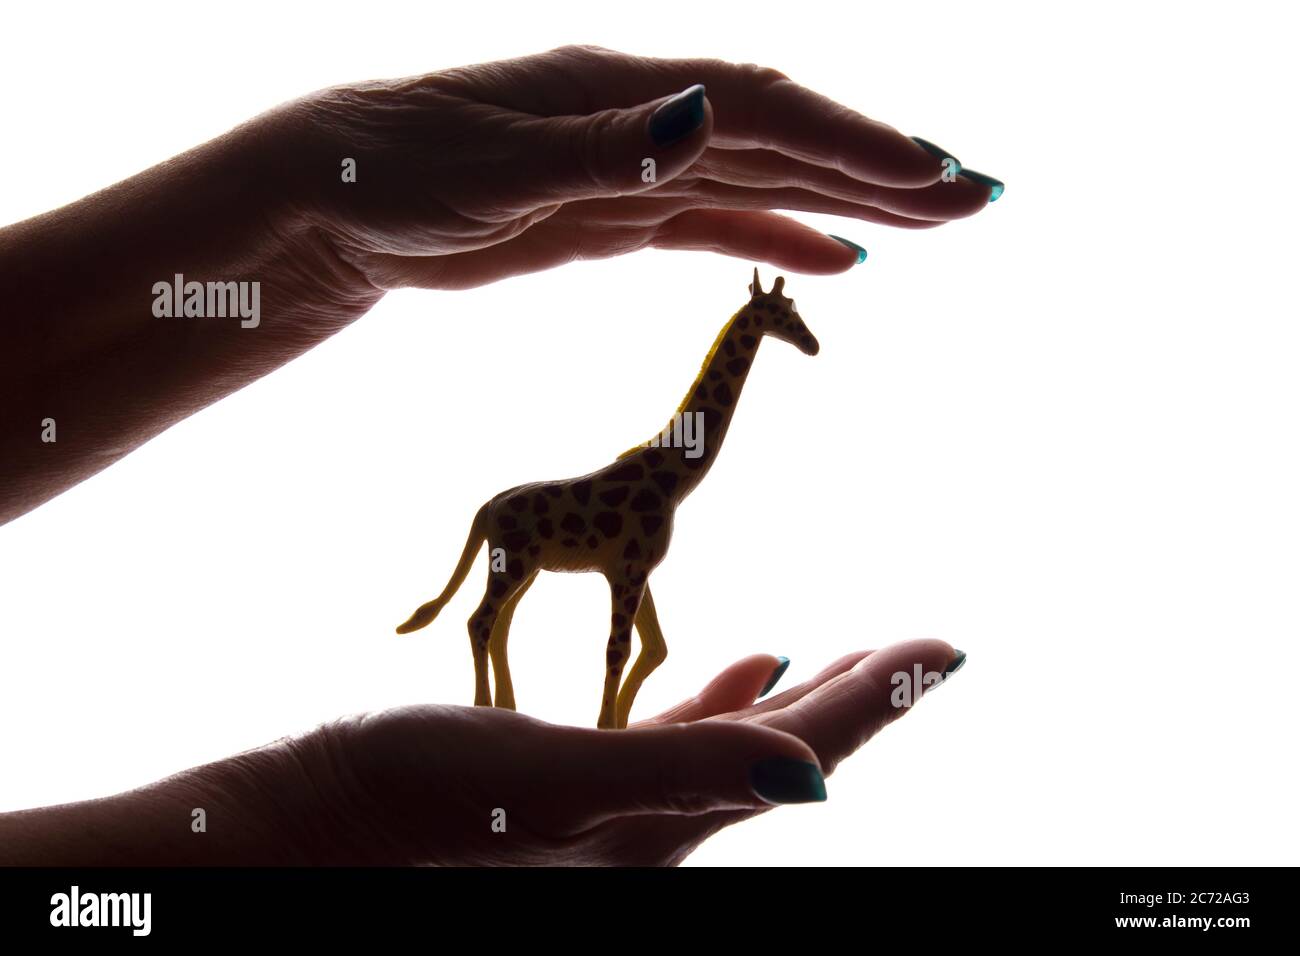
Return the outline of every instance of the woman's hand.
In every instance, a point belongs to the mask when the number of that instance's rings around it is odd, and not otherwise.
[[[829,213],[906,228],[933,226],[980,210],[995,194],[982,174],[945,175],[944,150],[929,149],[768,69],[719,61],[638,58],[595,47],[568,46],[533,56],[441,71],[427,76],[326,89],[269,111],[214,140],[61,209],[0,229],[0,299],[20,321],[0,322],[0,400],[8,413],[0,428],[0,523],[13,518],[105,467],[171,425],[298,356],[361,317],[393,287],[466,288],[584,258],[607,257],[648,247],[712,251],[810,274],[849,270],[866,252],[770,211],[778,208]],[[184,279],[212,288],[241,288],[257,306],[253,317],[158,315],[157,294]],[[45,421],[57,421],[58,445],[40,440]]]
[[[290,175],[283,193],[296,199],[292,220],[317,230],[376,287],[467,288],[581,259],[609,257],[647,247],[708,250],[806,273],[837,273],[852,267],[860,253],[771,209],[835,214],[896,227],[926,228],[980,211],[991,198],[987,179],[944,178],[941,159],[899,132],[798,85],[774,69],[709,60],[651,59],[591,46],[567,46],[541,54],[443,71],[425,76],[331,88],[304,98],[279,111]],[[355,182],[343,182],[343,160],[356,160]]]
[[[698,695],[657,717],[623,730],[600,730],[552,725],[515,712],[487,707],[413,706],[349,718],[108,798],[0,815],[0,865],[71,866],[313,864],[561,865],[659,865],[679,863],[712,833],[780,804],[826,800],[823,778],[851,753],[962,664],[965,656],[940,641],[922,640],[844,657],[804,684],[756,704],[752,701],[773,677],[776,658],[756,654],[728,668]]]
[[[338,823],[300,833],[298,853],[309,862],[480,865],[574,864],[615,865],[676,865],[717,830],[784,803],[826,800],[823,775],[909,708],[895,705],[897,673],[912,681],[917,667],[937,683],[965,659],[942,641],[914,641],[842,658],[808,682],[756,704],[754,700],[773,673],[777,659],[759,654],[732,665],[694,698],[653,719],[620,731],[555,726],[514,712],[486,707],[416,706],[335,722],[298,740],[293,746],[324,807],[317,819]]]

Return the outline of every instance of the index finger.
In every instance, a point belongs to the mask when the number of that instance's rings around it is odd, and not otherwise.
[[[893,645],[875,652],[841,676],[784,708],[750,718],[754,722],[786,731],[804,740],[816,753],[826,774],[886,726],[908,712],[922,695],[935,687],[964,662],[965,657],[946,643],[938,640],[916,640]]]

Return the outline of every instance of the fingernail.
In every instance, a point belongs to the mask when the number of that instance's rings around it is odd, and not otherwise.
[[[804,803],[825,801],[827,797],[823,775],[815,764],[786,757],[773,757],[758,762],[752,766],[750,777],[754,792],[767,802],[774,804]]]
[[[778,664],[758,696],[762,697],[769,693],[776,685],[780,680],[788,668],[790,660],[786,657],[780,655]]]
[[[943,673],[944,680],[961,668],[965,664],[967,654],[963,651],[955,649],[955,656]]]
[[[867,250],[853,242],[842,237],[831,234],[827,234],[834,239],[857,253],[857,257],[856,264],[864,263],[868,255]]]
[[[912,136],[911,140],[932,155],[939,159],[942,163],[949,160],[956,166],[954,173],[961,170],[961,164],[959,160],[950,153],[942,148],[920,137]]]
[[[649,132],[656,145],[666,146],[678,141],[698,129],[704,121],[705,86],[697,83],[676,95],[655,109],[650,118]]]
[[[1004,192],[1004,185],[1001,181],[982,173],[967,169],[962,169],[960,174],[974,182],[991,187],[992,191],[989,200],[990,203],[995,202]]]

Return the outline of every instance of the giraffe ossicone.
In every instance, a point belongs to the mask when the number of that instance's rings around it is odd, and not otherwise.
[[[784,279],[778,276],[770,292],[763,292],[756,267],[748,301],[722,328],[699,373],[665,430],[620,455],[613,463],[581,477],[522,485],[493,496],[475,515],[459,562],[442,594],[418,608],[396,631],[404,634],[430,624],[463,583],[486,541],[492,557],[484,598],[467,622],[475,670],[475,705],[493,706],[488,663],[495,681],[495,706],[516,708],[507,655],[509,628],[516,606],[540,571],[602,573],[611,590],[611,629],[606,652],[606,674],[597,727],[626,728],[635,697],[645,679],[665,660],[667,651],[647,579],[668,552],[675,509],[704,478],[720,450],[753,360],[764,337],[778,338],[813,356],[819,351],[819,344],[783,293]],[[688,418],[699,429],[692,443],[662,441]],[[630,656],[633,625],[641,638],[641,649],[625,681],[622,674]]]

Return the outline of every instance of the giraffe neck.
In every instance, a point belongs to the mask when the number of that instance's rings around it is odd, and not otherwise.
[[[719,454],[742,390],[763,337],[751,320],[751,306],[747,304],[729,320],[720,333],[697,378],[673,418],[656,439],[658,447],[636,449],[634,453],[644,457],[653,470],[672,472],[678,480],[669,496],[676,503],[685,498],[704,478]]]

